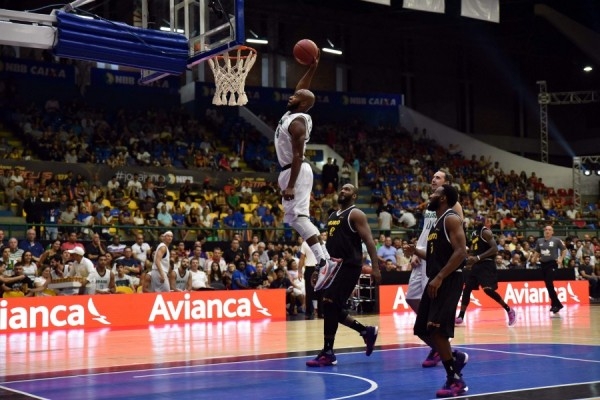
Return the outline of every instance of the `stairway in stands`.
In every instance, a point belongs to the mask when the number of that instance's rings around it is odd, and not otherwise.
[[[357,202],[356,204],[358,208],[362,210],[366,215],[374,237],[378,236],[379,229],[378,226],[378,221],[376,211],[376,209],[371,207],[370,203],[371,197],[371,191],[370,187],[361,185],[359,188],[359,192]]]
[[[14,212],[10,210],[0,209],[0,229],[4,230],[6,238],[15,237],[20,239],[25,238],[26,227],[26,223],[25,218],[15,216]]]

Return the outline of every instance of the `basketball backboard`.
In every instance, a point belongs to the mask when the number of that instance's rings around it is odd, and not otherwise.
[[[169,27],[172,31],[182,33],[189,39],[189,56],[187,68],[190,68],[212,57],[237,48],[243,45],[245,40],[244,15],[244,0],[170,0],[169,13]],[[161,78],[166,75],[150,71],[142,71],[141,83],[148,83]]]

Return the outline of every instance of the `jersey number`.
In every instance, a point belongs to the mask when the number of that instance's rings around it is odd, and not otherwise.
[[[335,227],[330,227],[328,233],[328,237],[329,237],[333,236],[336,229]]]

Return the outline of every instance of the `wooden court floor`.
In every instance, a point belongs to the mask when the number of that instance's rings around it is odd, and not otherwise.
[[[369,358],[364,356],[362,339],[354,332],[340,325],[335,345],[338,357],[338,367],[307,369],[303,363],[322,347],[322,320],[250,321],[157,326],[139,330],[75,330],[10,334],[0,335],[2,381],[0,399],[136,398],[153,399],[188,398],[213,398],[221,393],[226,399],[237,395],[230,385],[221,385],[218,379],[196,380],[185,384],[186,391],[172,390],[170,385],[181,385],[162,380],[138,387],[137,391],[125,395],[122,388],[130,385],[122,373],[135,371],[146,377],[159,371],[175,371],[188,375],[200,368],[218,368],[221,374],[229,370],[236,378],[222,378],[237,383],[232,387],[237,390],[259,379],[266,379],[265,386],[252,387],[253,398],[358,398],[433,398],[445,375],[442,367],[424,370],[419,364],[428,352],[411,332],[415,314],[404,312],[391,315],[356,315],[364,324],[377,324],[380,328],[376,352]],[[463,374],[470,387],[469,398],[534,399],[561,399],[600,398],[600,305],[566,306],[559,318],[551,318],[546,306],[517,307],[518,319],[516,326],[507,327],[505,312],[498,308],[467,311],[465,327],[457,327],[453,345],[470,353],[470,361]],[[275,390],[277,383],[268,376],[286,371],[287,376],[276,378],[291,384],[282,394]],[[349,377],[360,383],[353,389],[350,383],[335,380]],[[320,373],[320,386],[310,382]],[[160,380],[174,372],[160,373]],[[99,376],[108,377],[106,382],[99,380]],[[111,388],[110,382],[120,383]],[[219,392],[212,392],[218,386]]]

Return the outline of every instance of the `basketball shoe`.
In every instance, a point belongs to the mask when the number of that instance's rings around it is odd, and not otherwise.
[[[422,363],[422,367],[425,368],[435,367],[436,366],[440,363],[441,359],[438,352],[433,349],[432,348],[430,352],[424,361]]]
[[[374,347],[378,334],[378,326],[367,326],[364,335],[361,335],[366,345],[366,356],[370,356],[372,354]]]
[[[342,259],[331,258],[327,260],[323,259],[321,262],[322,265],[318,268],[318,277],[314,289],[316,291],[322,290],[328,288],[337,274],[342,264]]]
[[[508,326],[513,326],[516,322],[516,314],[515,310],[511,308],[508,312]]]
[[[306,366],[311,367],[317,367],[334,366],[338,363],[335,354],[332,352],[327,352],[321,351],[315,358],[306,362]]]
[[[467,392],[468,388],[466,384],[462,378],[455,379],[453,378],[447,380],[443,387],[436,392],[436,397],[441,398],[446,398],[459,396]]]

